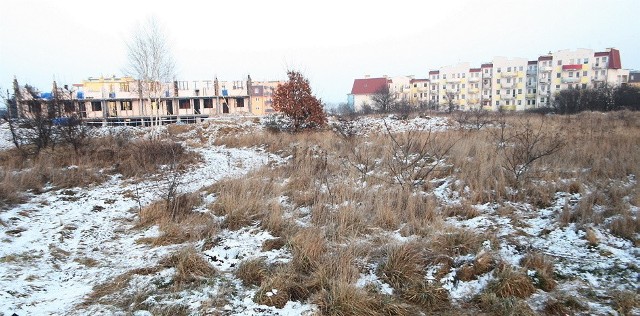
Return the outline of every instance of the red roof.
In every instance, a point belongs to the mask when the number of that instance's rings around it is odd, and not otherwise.
[[[484,63],[486,64],[482,64],[481,67],[482,68],[489,68],[493,67],[493,64],[491,63]]]
[[[469,72],[481,72],[481,69],[479,68],[471,68],[470,67]]]
[[[352,89],[351,94],[363,95],[364,94],[373,94],[378,91],[382,88],[386,86],[389,80],[386,78],[368,78],[364,79],[355,79]]]
[[[528,61],[528,65],[534,65],[538,63],[538,61],[534,61],[536,60],[532,61]]]
[[[428,82],[431,80],[427,79],[412,79],[411,78],[410,83],[419,82]]]
[[[551,56],[540,56],[538,59],[538,61],[544,61],[551,60],[554,58]]]
[[[439,70],[432,70],[434,71],[429,71],[429,75],[435,74],[439,74]]]
[[[607,56],[609,57],[608,61],[608,65],[607,65],[609,69],[621,69],[621,61],[620,54],[619,50],[611,48],[610,51],[604,52],[598,52],[594,53],[595,57],[603,57]]]

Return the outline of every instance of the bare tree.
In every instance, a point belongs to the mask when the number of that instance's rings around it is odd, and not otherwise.
[[[379,89],[372,95],[371,99],[375,108],[375,110],[379,112],[384,113],[390,112],[392,108],[396,101],[396,96],[390,91],[389,86],[385,84],[384,86]]]
[[[139,25],[130,41],[127,42],[128,56],[128,63],[124,73],[137,79],[137,84],[134,90],[152,106],[152,113],[159,117],[161,105],[160,101],[163,95],[163,84],[171,81],[175,76],[175,63],[166,37],[158,21],[154,18],[149,18],[143,25]],[[153,113],[154,107],[157,112]]]
[[[454,111],[457,107],[456,100],[457,93],[456,92],[448,91],[445,93],[445,97],[447,104],[447,111],[450,113]]]

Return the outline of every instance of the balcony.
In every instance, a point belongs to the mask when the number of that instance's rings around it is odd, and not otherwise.
[[[580,80],[580,78],[562,78],[562,83],[578,83]]]
[[[483,73],[482,76],[484,78],[492,78],[492,73]]]
[[[504,78],[510,78],[515,77],[517,76],[517,72],[511,71],[513,72],[508,72],[504,71],[506,72],[502,72],[501,75]]]
[[[548,84],[550,83],[550,79],[548,78],[539,78],[539,82],[542,84]]]
[[[446,88],[446,93],[450,93],[457,94],[459,93],[459,90],[458,89],[454,89],[448,88],[447,90]]]
[[[553,67],[549,66],[543,66],[545,67],[540,67],[540,72],[546,73],[547,72],[551,72],[553,69]]]
[[[467,80],[472,83],[479,82],[480,80],[480,78],[478,77],[471,77]]]
[[[536,97],[536,94],[534,93],[528,93],[524,96],[528,99],[532,99]]]
[[[581,64],[571,64],[567,65],[563,65],[562,67],[562,71],[571,71],[582,70],[583,65]]]
[[[528,75],[537,75],[537,68],[535,69],[528,69],[526,73]]]
[[[594,77],[592,80],[592,81],[597,82],[604,82],[605,80],[605,78],[603,77]]]
[[[605,64],[606,63],[597,63],[593,65],[593,69],[605,69],[607,68]]]
[[[449,78],[445,80],[447,81],[445,82],[450,83],[458,83],[462,80],[459,78]]]
[[[510,95],[500,95],[502,100],[512,100],[516,97],[515,96],[508,94]]]
[[[468,100],[469,104],[477,104],[479,103],[479,99],[477,98],[472,98]]]
[[[513,88],[515,85],[515,81],[514,83],[513,81],[509,83],[505,82],[501,83],[501,87],[504,88]]]
[[[471,88],[469,89],[468,90],[469,94],[475,94],[479,93],[480,90],[477,88]]]

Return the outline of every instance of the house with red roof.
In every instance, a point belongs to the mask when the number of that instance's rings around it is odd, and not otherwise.
[[[348,104],[356,111],[361,111],[365,105],[369,106],[373,106],[372,96],[377,92],[383,89],[388,89],[391,82],[391,80],[386,77],[376,78],[370,78],[366,75],[364,79],[355,79],[353,85],[351,92],[348,96]]]

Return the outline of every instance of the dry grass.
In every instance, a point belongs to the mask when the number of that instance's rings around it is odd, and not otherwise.
[[[264,258],[255,258],[242,261],[239,265],[235,272],[235,276],[242,281],[243,285],[248,286],[252,285],[259,286],[269,273],[267,265]]]
[[[431,248],[434,252],[447,255],[464,255],[477,252],[482,246],[483,242],[487,240],[494,241],[495,237],[485,233],[477,233],[469,229],[455,227],[451,226],[444,229],[434,234],[431,241]]]
[[[635,309],[636,313],[640,307],[640,295],[632,291],[614,291],[611,296],[614,308],[621,315],[635,315],[631,312]]]
[[[164,258],[160,261],[160,265],[166,268],[171,267],[175,268],[176,274],[173,279],[173,286],[177,289],[181,289],[198,283],[207,282],[208,279],[216,275],[216,269],[209,264],[207,260],[202,257],[193,247],[188,247],[175,252]]]
[[[386,260],[379,265],[378,272],[379,276],[386,282],[396,289],[400,289],[410,281],[423,279],[424,274],[424,270],[427,262],[426,258],[424,245],[417,243],[407,243],[397,246],[393,246],[387,251]]]
[[[375,296],[350,284],[342,282],[334,282],[326,289],[324,289],[314,296],[312,302],[318,306],[322,315],[340,316],[355,315],[373,316],[382,315],[409,315],[407,310],[396,304],[393,306],[386,306],[386,310],[380,307],[382,302]]]
[[[473,262],[464,264],[457,272],[456,275],[457,279],[464,281],[470,281],[476,279],[480,275],[487,273],[495,267],[496,261],[493,257],[489,252],[481,251],[475,258]]]
[[[303,273],[309,273],[317,268],[321,258],[327,250],[326,240],[324,237],[323,231],[317,228],[307,228],[299,230],[289,241],[289,244],[293,258],[291,264],[294,270]]]
[[[534,277],[535,285],[541,289],[548,292],[553,290],[556,287],[557,283],[553,278],[554,274],[554,265],[552,261],[552,258],[539,253],[530,253],[523,257],[520,263],[522,267],[528,268],[528,269],[537,271]]]
[[[495,277],[497,278],[488,285],[486,290],[500,298],[516,297],[519,298],[526,298],[535,292],[535,288],[531,280],[526,273],[508,265],[504,264],[495,271]]]
[[[619,237],[625,238],[635,242],[637,239],[636,235],[640,233],[640,216],[634,216],[630,214],[631,213],[626,211],[624,215],[618,216],[611,221],[608,226],[611,231],[611,233]]]
[[[527,303],[522,300],[512,296],[508,297],[501,297],[495,293],[481,293],[475,300],[479,308],[490,315],[501,316],[536,316],[537,314],[529,307]]]

